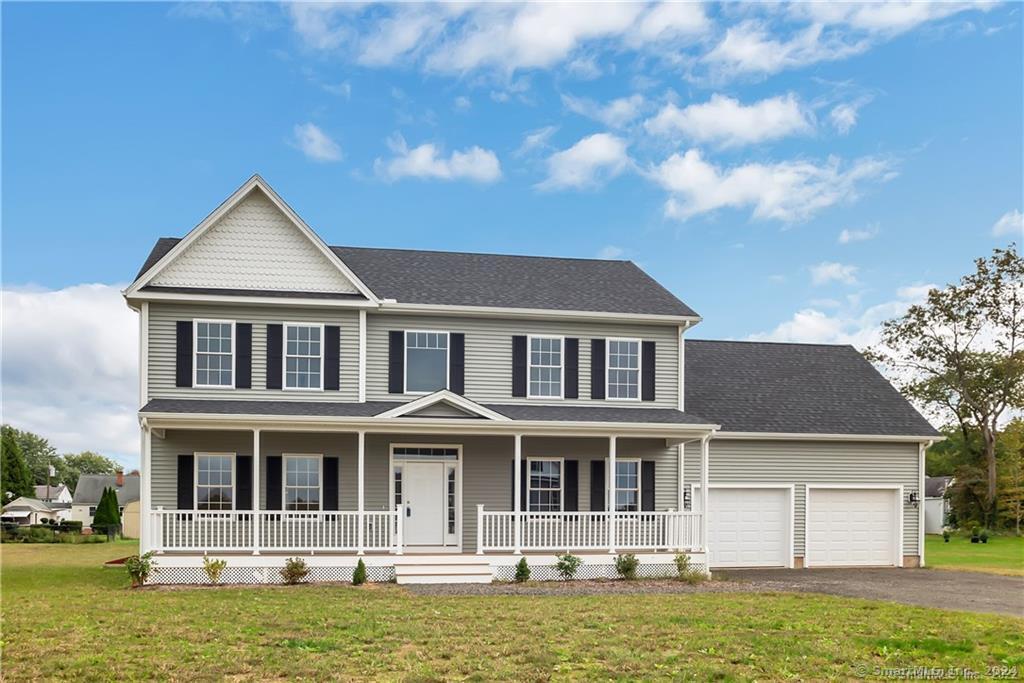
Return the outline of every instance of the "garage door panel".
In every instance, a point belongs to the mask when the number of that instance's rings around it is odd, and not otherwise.
[[[897,565],[896,537],[898,526],[895,497],[898,493],[894,489],[812,488],[809,493],[810,502],[807,520],[807,561],[810,566],[864,566]]]
[[[790,489],[766,489],[720,488],[716,487],[709,490],[709,504],[710,512],[708,520],[710,561],[711,567],[785,566],[789,564]]]

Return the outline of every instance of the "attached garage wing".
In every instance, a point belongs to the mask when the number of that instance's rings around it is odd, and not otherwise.
[[[772,487],[712,485],[709,491],[709,514],[708,523],[710,566],[714,568],[741,567],[789,567],[792,563],[792,501],[793,491],[791,486]]]
[[[869,488],[809,485],[807,490],[806,567],[834,566],[902,566],[902,487]]]

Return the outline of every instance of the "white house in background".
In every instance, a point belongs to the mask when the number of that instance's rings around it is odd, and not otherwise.
[[[5,523],[14,523],[24,526],[48,523],[57,523],[67,518],[70,513],[68,504],[51,503],[27,497],[19,497],[4,506],[0,520]]]
[[[154,582],[201,582],[204,555],[227,559],[226,581],[275,581],[286,556],[304,556],[314,580],[348,580],[358,557],[365,559],[370,579],[405,582],[484,581],[513,577],[514,565],[525,556],[536,578],[553,577],[554,555],[569,551],[582,557],[581,577],[612,576],[617,553],[637,553],[643,576],[674,572],[673,555],[687,553],[698,567],[889,565],[922,564],[924,451],[939,435],[853,347],[690,340],[685,336],[702,317],[631,262],[329,246],[258,176],[252,177],[183,238],[160,238],[124,295],[140,323],[141,547],[159,553]],[[346,225],[342,216],[335,229],[362,243],[380,226]]]
[[[114,488],[116,493],[121,514],[124,518],[125,508],[130,503],[140,500],[140,475],[125,475],[122,471],[112,475],[105,475],[85,474],[80,476],[74,492],[71,508],[71,519],[82,522],[84,527],[91,527],[95,513],[104,489],[109,488]]]
[[[925,484],[925,497],[924,501],[925,513],[925,532],[929,534],[940,534],[945,526],[950,507],[950,503],[946,496],[947,491],[953,483],[953,477],[947,476],[927,477]]]
[[[35,498],[44,502],[52,503],[71,504],[73,495],[65,484],[62,483],[53,485],[35,485]]]

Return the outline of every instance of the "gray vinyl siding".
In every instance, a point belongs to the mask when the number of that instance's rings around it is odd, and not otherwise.
[[[912,443],[774,441],[758,441],[715,439],[710,442],[709,461],[709,478],[711,483],[761,483],[794,484],[794,505],[795,511],[794,538],[795,556],[802,557],[805,552],[806,484],[903,484],[905,494],[918,489],[918,444]],[[918,555],[918,509],[904,502],[903,513],[903,551],[905,555]],[[685,462],[685,482],[688,487],[700,482],[700,444],[687,444]]]
[[[241,398],[310,401],[358,401],[358,311],[291,307],[182,304],[150,303],[149,320],[149,345],[148,389],[150,398],[237,399]],[[175,387],[176,339],[176,322],[200,318],[221,319],[252,323],[252,389]],[[266,325],[283,322],[310,323],[340,326],[340,391],[266,390]]]
[[[678,330],[675,325],[629,325],[583,322],[569,320],[555,321],[521,320],[481,317],[391,315],[383,313],[372,313],[367,316],[367,400],[405,400],[412,397],[388,393],[388,331],[393,330],[425,330],[465,333],[465,395],[472,400],[483,403],[544,403],[548,401],[512,397],[512,336],[517,335],[547,335],[579,338],[579,399],[571,400],[554,399],[549,402],[560,404],[636,405],[640,407],[659,407],[676,408],[678,404]],[[652,402],[630,401],[594,401],[590,399],[591,339],[613,337],[635,338],[656,341],[656,400]]]

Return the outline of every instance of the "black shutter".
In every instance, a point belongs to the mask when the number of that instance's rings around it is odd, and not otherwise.
[[[464,387],[465,373],[465,333],[449,333],[449,340],[450,345],[449,354],[449,390],[454,393],[462,395],[465,391]]]
[[[191,510],[195,508],[194,497],[194,457],[192,454],[178,455],[177,468],[177,506],[179,510]]]
[[[603,460],[591,460],[590,497],[590,511],[605,511],[605,464]]]
[[[521,461],[520,481],[521,485],[520,490],[520,511],[527,511],[527,484],[528,470],[527,472],[528,463],[526,458],[522,458]],[[511,485],[511,491],[510,496],[512,503],[511,509],[515,510],[515,459],[511,463],[512,474]]]
[[[324,367],[323,386],[324,390],[340,390],[340,326],[324,326]]]
[[[641,496],[640,507],[641,511],[655,511],[655,461],[645,460],[641,462]]]
[[[266,389],[282,389],[282,362],[283,340],[283,326],[279,324],[267,324],[266,360]]]
[[[527,397],[527,336],[516,335],[512,337],[512,397]]]
[[[193,331],[193,321],[176,321],[176,387],[192,387]]]
[[[604,399],[606,395],[605,392],[605,369],[606,365],[605,339],[591,339],[591,399]]]
[[[655,386],[656,368],[656,346],[654,341],[643,341],[641,355],[642,374],[641,381],[641,397],[643,401],[654,401],[656,394]]]
[[[253,456],[243,455],[238,455],[235,460],[236,464],[236,489],[235,493],[236,497],[235,506],[238,510],[253,510],[253,483],[252,479],[253,475]]]
[[[563,390],[565,399],[577,399],[579,396],[579,338],[566,338],[564,341],[564,363],[565,373]]]
[[[266,461],[266,510],[278,510],[282,509],[282,456],[267,456]]]
[[[251,389],[252,333],[252,323],[236,323],[236,327],[235,388]]]
[[[578,511],[578,460],[564,460],[563,485],[564,492],[563,511],[572,512]]]
[[[389,332],[389,368],[388,389],[389,393],[396,394],[404,393],[404,357],[405,353],[404,342],[404,331],[398,330],[393,330]]]
[[[339,459],[336,457],[324,457],[323,462],[323,489],[324,493],[323,510],[330,511],[335,511],[339,509]]]

